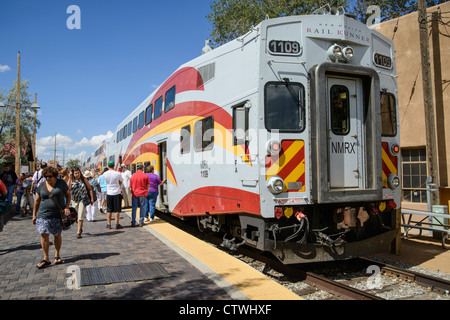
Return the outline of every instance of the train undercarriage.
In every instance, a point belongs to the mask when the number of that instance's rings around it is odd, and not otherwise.
[[[282,262],[286,264],[339,260],[362,256],[390,250],[394,240],[399,236],[397,209],[390,206],[391,202],[369,203],[297,206],[282,209],[283,213],[273,219],[266,219],[256,216],[243,214],[209,215],[197,217],[198,228],[202,231],[208,230],[218,233],[223,233],[223,241],[222,246],[232,250],[244,245],[272,253]]]

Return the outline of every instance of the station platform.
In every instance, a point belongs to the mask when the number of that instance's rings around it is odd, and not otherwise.
[[[64,232],[61,252],[62,264],[54,265],[54,258],[51,265],[41,271],[35,267],[43,258],[39,235],[29,215],[25,217],[15,215],[11,217],[0,234],[0,300],[180,300],[212,300],[219,301],[238,300],[242,301],[257,300],[296,300],[300,298],[292,292],[230,255],[170,225],[162,220],[158,220],[143,227],[131,227],[131,210],[122,210],[120,223],[123,229],[106,229],[106,214],[98,213],[95,222],[84,221],[82,239],[76,239],[77,225]],[[166,273],[165,277],[151,274],[141,280],[133,281],[124,272],[114,275],[114,281],[107,283],[85,281],[73,286],[74,268],[79,270],[82,278],[86,280],[86,272],[91,271],[98,275],[103,270],[115,270],[121,266],[147,266],[155,263]],[[54,257],[53,236],[50,236],[50,256]]]

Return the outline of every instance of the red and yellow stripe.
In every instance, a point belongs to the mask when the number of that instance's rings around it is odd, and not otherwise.
[[[387,181],[389,175],[392,174],[398,175],[398,156],[395,156],[390,153],[389,147],[389,143],[383,141],[382,146],[382,172],[383,186],[384,188],[388,188]]]
[[[283,140],[281,143],[281,150],[278,155],[270,156],[266,156],[266,181],[272,176],[277,175],[283,179],[286,185],[284,192],[305,192],[305,144],[303,140]],[[292,186],[296,186],[295,188],[289,187],[289,183]],[[299,185],[302,188],[297,188]]]

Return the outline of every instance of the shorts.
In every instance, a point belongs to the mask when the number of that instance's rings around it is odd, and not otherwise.
[[[28,203],[28,206],[29,204],[31,210],[33,209],[34,205],[34,199],[32,194],[27,194],[29,195],[23,195],[21,199],[21,203],[20,206],[22,207],[26,207]]]
[[[110,213],[121,212],[121,209],[122,195],[120,194],[116,195],[108,195],[106,196],[107,204],[107,212]]]
[[[51,234],[55,236],[57,236],[61,235],[63,229],[62,222],[60,218],[56,218],[46,219],[38,218],[36,221],[36,227],[39,233],[42,234]]]

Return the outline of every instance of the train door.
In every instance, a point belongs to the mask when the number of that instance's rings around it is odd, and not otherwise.
[[[158,143],[159,155],[159,175],[161,180],[167,179],[167,145],[166,141],[161,141],[163,142]],[[160,201],[161,205],[165,208],[167,208],[168,204],[167,183],[163,183],[159,188]]]
[[[327,77],[328,105],[328,143],[329,185],[330,189],[341,189],[364,188],[364,136],[364,132],[362,126],[364,122],[363,115],[362,84],[361,80],[348,78]]]

